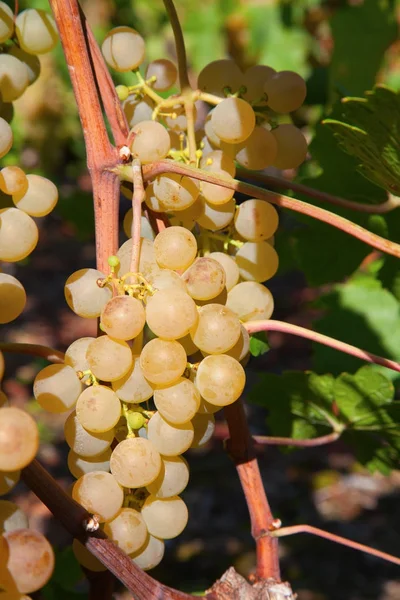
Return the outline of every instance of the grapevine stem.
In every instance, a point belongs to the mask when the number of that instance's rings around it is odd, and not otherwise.
[[[303,184],[291,181],[285,178],[258,173],[239,168],[236,175],[240,178],[252,179],[275,188],[282,189],[288,189],[300,194],[303,194],[315,199],[360,212],[375,214],[383,214],[391,211],[400,206],[400,198],[389,194],[388,198],[385,202],[378,204],[367,204],[351,201],[310,187]]]
[[[261,321],[251,321],[243,324],[250,335],[251,334],[262,331],[277,331],[305,338],[310,340],[330,347],[334,349],[348,354],[367,362],[377,364],[395,371],[400,372],[400,363],[371,353],[317,332],[296,325],[274,320],[263,320]]]
[[[24,354],[42,358],[52,363],[60,364],[64,363],[65,354],[61,352],[49,347],[34,344],[16,343],[0,343],[0,351],[16,354]]]
[[[394,556],[384,552],[377,550],[365,545],[334,534],[330,533],[318,528],[305,524],[293,526],[285,527],[270,532],[271,537],[282,537],[300,533],[306,533],[327,539],[334,542],[369,554],[400,566],[400,558]]]
[[[163,0],[168,16],[170,22],[172,27],[175,41],[178,65],[179,79],[181,91],[191,87],[189,82],[188,73],[186,51],[183,33],[173,0]]]
[[[141,163],[138,159],[134,159],[132,163],[133,185],[132,210],[133,210],[132,219],[132,254],[131,258],[130,271],[137,274],[139,270],[140,248],[141,226],[141,208],[145,193],[143,182]]]
[[[189,154],[190,163],[196,166],[196,148],[195,129],[194,106],[194,102],[189,96],[185,101],[184,105],[187,123],[187,140],[188,144]]]
[[[252,435],[253,439],[257,444],[262,445],[290,446],[299,447],[316,447],[334,442],[340,438],[340,432],[334,431],[329,434],[309,439],[301,439],[281,437],[264,436]]]
[[[162,160],[145,166],[143,170],[144,181],[148,181],[160,174],[169,172],[182,174],[202,181],[206,181],[244,194],[251,197],[261,199],[296,212],[302,213],[335,227],[373,247],[380,251],[400,258],[400,245],[379,236],[345,218],[321,208],[293,198],[265,190],[257,186],[239,181],[235,179],[228,180],[184,164],[166,160]]]

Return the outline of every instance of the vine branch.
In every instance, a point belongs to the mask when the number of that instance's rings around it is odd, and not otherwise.
[[[132,226],[131,230],[132,238],[132,252],[130,270],[133,274],[139,272],[140,247],[141,227],[141,213],[142,203],[144,199],[145,193],[143,182],[141,162],[137,159],[134,159],[132,163],[133,183],[132,212]]]
[[[49,347],[35,344],[17,343],[0,343],[0,351],[15,354],[24,354],[42,358],[52,363],[64,363],[65,355],[61,352]]]
[[[187,60],[185,44],[182,29],[180,23],[173,0],[163,0],[165,8],[167,12],[169,20],[171,24],[175,40],[176,50],[178,65],[179,80],[181,89],[181,91],[191,87],[189,81],[188,77]]]
[[[334,442],[339,439],[340,433],[335,431],[329,434],[310,439],[298,439],[294,438],[278,437],[255,435],[252,436],[255,442],[260,445],[294,446],[295,447],[315,447],[320,446]]]

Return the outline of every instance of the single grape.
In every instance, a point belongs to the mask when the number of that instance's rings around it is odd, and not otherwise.
[[[123,103],[123,110],[125,114],[129,127],[132,128],[137,124],[143,121],[147,121],[151,119],[154,108],[154,104],[152,103],[151,99],[147,98],[141,98],[135,95],[129,95]]]
[[[126,342],[105,335],[97,338],[88,346],[86,356],[91,372],[100,380],[109,382],[121,379],[129,370],[132,365],[132,355],[130,347]]]
[[[211,355],[206,357],[200,364],[197,370],[195,384],[202,397],[209,402],[218,406],[226,406],[236,401],[240,396],[244,388],[245,382],[245,373],[240,363],[232,357],[223,354],[221,355]]]
[[[145,54],[145,42],[141,35],[135,30],[129,27],[121,26],[113,29],[108,33],[102,45],[102,53],[107,63],[116,70],[122,72],[134,70],[143,62]]]
[[[225,97],[227,91],[230,93],[238,92],[243,82],[243,75],[240,69],[233,60],[227,59],[220,59],[212,62],[206,65],[199,74],[197,86],[202,91],[222,97]]]
[[[6,194],[11,195],[19,193],[23,194],[27,191],[28,187],[28,181],[27,177],[22,169],[17,166],[6,166],[0,170],[0,190]]]
[[[120,399],[125,402],[134,404],[143,402],[151,398],[153,394],[153,389],[144,376],[140,364],[140,356],[133,356],[133,362],[132,366],[125,376],[111,383],[112,388]]]
[[[141,301],[133,297],[125,295],[121,295],[111,298],[102,309],[100,321],[104,331],[110,336],[119,340],[130,340],[140,334],[144,327],[146,318],[145,314],[145,310]]]
[[[160,270],[155,258],[155,249],[154,244],[151,240],[141,237],[140,242],[139,271],[145,278],[149,277]],[[132,239],[128,239],[118,250],[117,255],[120,261],[120,266],[118,270],[119,277],[120,276],[130,272],[132,249]]]
[[[236,313],[240,320],[244,322],[269,319],[273,313],[274,307],[273,297],[270,291],[264,286],[256,282],[251,281],[249,282],[242,282],[233,287],[228,294],[227,305],[232,311]]]
[[[16,57],[9,54],[2,53],[0,56],[0,91],[3,102],[12,102],[20,97],[29,85],[29,76],[28,69],[25,64]]]
[[[0,210],[0,259],[9,262],[15,262],[21,260],[27,256],[35,249],[38,239],[38,229],[36,224],[30,216],[17,208],[9,207]]]
[[[252,281],[263,282],[274,276],[279,266],[279,258],[274,248],[266,242],[246,242],[238,251],[235,256],[236,261],[239,268],[240,274],[243,279]]]
[[[30,215],[36,217],[41,217],[50,213],[54,208],[58,200],[58,191],[56,186],[47,178],[32,174],[27,174],[27,189],[13,192],[13,201],[16,207]]]
[[[183,292],[187,291],[185,282],[182,279],[176,272],[170,269],[161,269],[161,270],[151,275],[148,279],[149,282],[155,290],[161,291],[163,290],[170,289],[179,290]]]
[[[177,174],[165,174],[156,178],[153,185],[153,191],[159,202],[159,205],[166,211],[180,211],[189,208],[195,201],[199,194],[199,186],[194,180],[188,177]]]
[[[93,385],[84,390],[80,395],[76,404],[76,414],[77,418],[83,427],[89,432],[100,433],[113,429],[120,419],[121,413],[121,404],[117,395],[108,387],[101,385]]]
[[[88,458],[97,457],[106,451],[110,447],[114,437],[114,430],[110,430],[102,433],[92,433],[83,428],[76,415],[74,410],[67,418],[64,425],[64,430],[65,440],[69,447],[77,454],[82,457]]]
[[[69,451],[67,461],[69,472],[77,479],[87,473],[97,471],[104,471],[109,472],[110,466],[111,449],[109,448],[103,453],[91,458],[89,457],[84,458],[72,450]]]
[[[0,496],[4,495],[8,493],[13,489],[18,482],[20,478],[20,470],[14,470],[16,471],[6,472],[0,471]]]
[[[106,303],[112,296],[112,287],[108,285],[101,287],[97,284],[98,280],[102,280],[106,277],[102,272],[96,269],[87,268],[81,269],[75,272],[67,279],[64,289],[65,298],[70,309],[80,316],[87,318],[99,317],[103,308]]]
[[[112,452],[110,463],[111,472],[120,485],[129,488],[138,488],[146,486],[156,479],[160,472],[161,468],[161,458],[159,453],[150,440],[140,437],[129,438],[119,443]]]
[[[124,495],[122,488],[113,475],[107,472],[99,471],[86,473],[75,482],[72,491],[72,495],[73,499],[83,506],[90,513],[96,515],[99,522],[106,522],[111,520],[117,515],[121,508],[123,503]]]
[[[11,531],[18,529],[23,529],[29,527],[28,519],[25,513],[17,505],[12,502],[5,500],[0,500],[0,535],[2,535],[6,532]],[[1,12],[1,6],[0,9]]]
[[[271,237],[276,231],[279,223],[279,218],[276,209],[270,204],[264,200],[250,199],[242,203],[238,208],[235,215],[235,226],[236,230],[241,237],[252,242],[258,242],[265,241]]]
[[[280,169],[293,169],[298,167],[306,158],[308,148],[306,139],[300,130],[292,124],[282,124],[271,131],[277,142],[277,155],[273,163],[274,166]]]
[[[0,117],[0,159],[8,153],[12,146],[13,140],[13,135],[12,130],[8,122],[4,118]]]
[[[281,113],[289,113],[298,109],[304,102],[307,92],[306,84],[302,77],[293,71],[281,71],[276,73],[267,79],[264,85],[264,91],[267,96],[267,103],[270,108],[276,112]]]
[[[211,119],[213,130],[220,139],[229,143],[234,144],[242,142],[248,138],[252,132],[256,123],[254,111],[250,104],[244,100],[236,97],[232,97],[224,100],[214,108]]]
[[[187,356],[182,346],[177,342],[157,338],[148,342],[143,349],[140,358],[140,364],[143,374],[150,383],[157,385],[171,385],[183,375],[187,365]]]
[[[148,220],[145,216],[141,216],[141,236],[153,241],[155,236],[154,232]],[[123,222],[123,228],[126,235],[129,239],[132,235],[132,231],[133,213],[132,207],[125,215]]]
[[[146,542],[148,537],[148,531],[144,520],[140,512],[131,508],[122,508],[119,514],[112,520],[105,524],[104,531],[108,537],[114,541],[122,551],[128,554],[138,551]]]
[[[182,532],[186,525],[188,520],[188,512],[187,507],[183,500],[178,496],[174,496],[162,499],[149,495],[142,508],[142,515],[147,527],[149,533],[162,539],[170,539],[176,537]]]
[[[52,15],[40,9],[26,9],[18,14],[15,21],[15,28],[19,44],[22,49],[28,53],[36,55],[46,53],[52,50],[56,45],[58,41],[58,34],[56,25]]]
[[[166,498],[178,495],[186,488],[189,480],[189,469],[187,461],[183,457],[179,456],[166,457],[162,457],[162,467],[159,475],[152,483],[146,486],[147,490],[156,498]]]
[[[170,149],[170,138],[167,129],[162,125],[156,121],[148,120],[136,124],[131,131],[135,135],[131,144],[132,157],[140,159],[143,165],[155,161],[160,160],[166,157]]]
[[[37,375],[34,381],[33,390],[35,398],[42,408],[52,413],[61,413],[72,409],[82,391],[82,385],[75,371],[71,366],[63,364],[52,364],[42,369]]]
[[[5,2],[1,1],[0,4],[0,44],[2,44],[8,40],[12,36],[14,29],[14,14],[12,9]]]
[[[259,102],[265,99],[264,85],[269,78],[273,76],[276,72],[273,68],[265,65],[257,65],[250,66],[244,73],[243,85],[246,87],[246,91],[243,95],[244,99],[249,102]]]
[[[236,155],[236,159],[239,164],[244,167],[251,170],[262,170],[273,164],[277,156],[278,148],[276,139],[272,132],[262,126],[256,126],[250,136],[243,142]]]
[[[3,324],[11,322],[19,316],[25,308],[26,300],[26,293],[21,283],[14,276],[4,273],[0,273],[0,323]]]
[[[223,205],[230,201],[234,194],[234,190],[220,185],[211,183],[204,180],[201,185],[201,191],[202,195],[210,204],[218,206]],[[210,172],[210,175],[220,178],[229,182],[232,178],[228,172],[221,170],[214,170]]]
[[[219,354],[224,353],[231,349],[237,342],[240,336],[240,322],[236,314],[227,307],[217,304],[212,303],[204,306],[199,309],[199,317],[197,325],[191,330],[191,336],[196,346],[203,352],[210,354]]]
[[[181,377],[177,382],[170,386],[155,389],[154,394],[154,402],[157,409],[163,418],[169,423],[173,425],[180,425],[186,423],[192,419],[198,410],[200,403],[200,395],[192,382],[188,379]]]
[[[221,205],[216,205],[209,202],[201,195],[200,195],[197,201],[200,204],[201,212],[197,219],[197,223],[203,228],[214,232],[226,228],[232,221],[234,217],[236,206],[235,198],[231,198],[228,202]]]
[[[0,471],[4,471],[9,472],[21,469],[28,465],[34,458],[37,452],[39,444],[39,438],[38,429],[35,421],[27,412],[15,407],[2,407],[0,410]]]
[[[224,269],[220,263],[213,259],[208,257],[203,257],[197,259],[184,273],[182,277],[186,284],[189,295],[196,300],[208,300],[216,297],[222,292],[225,286],[226,277]]]
[[[224,269],[226,278],[225,284],[227,291],[233,288],[237,283],[239,279],[239,270],[235,261],[232,257],[222,252],[211,252],[208,256],[208,258],[211,258],[219,262]]]
[[[86,353],[89,346],[91,342],[97,338],[91,337],[84,337],[76,340],[68,347],[65,353],[65,364],[71,366],[75,371],[79,371],[83,372],[89,370],[89,364],[86,357]],[[86,375],[82,380],[84,382],[87,377]]]
[[[100,572],[108,570],[83,544],[76,539],[74,539],[72,545],[73,554],[80,565],[89,570],[95,572]]]
[[[158,337],[169,340],[174,340],[184,336],[194,327],[197,322],[198,318],[197,308],[195,303],[188,293],[177,288],[168,288],[157,292],[148,299],[146,307],[146,322],[154,334]]]
[[[213,435],[215,430],[215,419],[213,414],[199,413],[193,418],[192,422],[194,429],[194,438],[192,443],[191,448],[197,448],[201,447],[205,445],[209,442]]]
[[[154,249],[156,261],[160,267],[174,270],[187,268],[195,259],[197,252],[197,243],[193,234],[182,227],[173,226],[165,229],[156,236],[154,243]]]
[[[135,553],[131,553],[132,561],[143,570],[150,570],[159,564],[164,556],[165,546],[164,542],[156,537],[149,535],[148,539],[145,545]]]
[[[7,53],[17,58],[27,67],[28,73],[28,85],[30,85],[36,81],[40,75],[41,67],[40,61],[38,57],[32,54],[30,54],[15,44],[8,48]]]
[[[193,440],[194,434],[193,426],[190,421],[184,424],[176,425],[171,424],[163,418],[159,412],[156,412],[151,418],[148,424],[148,438],[161,455],[170,457],[179,455],[186,451],[190,446]]]
[[[206,154],[203,150],[203,156],[200,162],[200,168],[204,170],[211,171],[223,171],[228,173],[231,177],[235,177],[236,171],[235,163],[233,159],[221,150],[214,150]]]

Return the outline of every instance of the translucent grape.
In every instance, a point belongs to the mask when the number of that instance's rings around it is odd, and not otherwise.
[[[154,245],[152,241],[142,237],[140,243],[139,272],[145,277],[147,277],[154,273],[158,272],[160,269],[155,259]],[[117,255],[120,261],[119,274],[120,276],[126,273],[130,272],[130,267],[132,251],[132,239],[128,239],[118,250]]]
[[[12,531],[18,529],[28,528],[29,526],[28,519],[25,513],[17,505],[12,502],[5,500],[0,500],[0,536],[5,532]]]
[[[187,507],[183,500],[178,496],[174,496],[169,498],[160,499],[150,495],[146,500],[142,508],[142,515],[147,527],[149,533],[162,539],[170,539],[176,537],[182,532],[186,525],[188,520],[188,512]]]
[[[1,1],[0,4],[0,42],[1,44],[6,41],[12,36],[14,29],[14,15],[12,10],[6,3]]]
[[[159,475],[152,483],[146,486],[148,491],[155,497],[160,498],[168,498],[180,494],[187,486],[189,479],[189,468],[187,462],[183,457],[179,456],[166,457],[162,457],[162,467]]]
[[[137,31],[129,27],[121,26],[113,29],[108,33],[102,45],[102,53],[107,63],[116,70],[121,72],[134,70],[143,62],[145,54],[145,41]]]
[[[107,570],[105,566],[80,542],[76,539],[74,539],[72,545],[72,549],[75,557],[81,566],[94,572],[101,572]]]
[[[200,162],[200,168],[204,170],[211,171],[223,171],[228,173],[231,177],[235,177],[236,169],[234,160],[224,152],[220,150],[215,150],[208,153],[203,152],[203,156]]]
[[[174,340],[186,335],[197,322],[198,318],[197,308],[195,303],[191,297],[186,292],[176,288],[168,288],[157,292],[148,299],[146,307],[146,320],[149,327],[156,336],[169,340]]]
[[[197,217],[197,222],[201,227],[214,232],[226,228],[232,221],[234,217],[236,206],[235,198],[231,198],[227,203],[220,205],[215,205],[207,202],[203,196],[199,196],[197,202],[201,204],[201,214]]]
[[[215,419],[213,414],[202,414],[199,413],[193,418],[192,422],[194,429],[194,438],[191,447],[194,448],[198,448],[203,446],[209,442],[213,435],[215,430]]]
[[[150,440],[140,437],[129,438],[119,443],[113,451],[110,460],[110,468],[112,473],[120,485],[129,488],[138,488],[146,486],[156,479],[160,472],[161,468],[161,458],[159,453]]]
[[[195,201],[199,194],[199,188],[196,182],[188,177],[177,174],[166,174],[156,178],[153,185],[153,190],[160,203],[164,210],[179,211],[189,208]]]
[[[12,102],[21,96],[29,84],[29,76],[27,66],[13,55],[1,53],[0,56],[0,91],[3,102]]]
[[[80,316],[87,318],[99,317],[102,310],[107,301],[112,297],[112,290],[110,286],[99,287],[97,281],[105,278],[105,275],[100,271],[96,269],[87,268],[81,269],[75,272],[67,279],[64,289],[65,298],[70,309]]]
[[[64,430],[65,440],[69,447],[78,455],[86,458],[97,457],[106,451],[110,446],[114,437],[114,431],[110,430],[102,433],[92,433],[83,428],[78,419],[74,410],[67,418],[64,425]]]
[[[116,542],[121,550],[129,554],[137,551],[144,545],[147,540],[148,534],[147,528],[141,513],[131,508],[123,508],[117,516],[111,521],[105,524],[104,531],[109,538]]]
[[[133,297],[125,295],[112,297],[106,304],[101,313],[101,324],[104,331],[110,336],[119,340],[129,340],[134,338],[142,331],[145,324],[145,310],[141,301]]]
[[[213,129],[217,136],[222,140],[233,144],[242,142],[250,136],[256,124],[255,115],[251,105],[244,100],[239,98],[232,97],[224,100],[213,109],[211,120]]]
[[[9,262],[15,262],[21,260],[27,256],[35,249],[38,239],[38,229],[36,224],[30,216],[17,208],[9,207],[0,210],[0,259]]]
[[[150,240],[154,240],[155,235],[151,226],[148,220],[145,216],[141,216],[141,236],[146,238]],[[132,211],[132,207],[125,215],[123,222],[123,228],[126,235],[129,239],[131,237],[132,233],[133,209]]]
[[[135,553],[131,554],[133,562],[143,570],[149,570],[153,568],[158,565],[161,561],[163,557],[165,549],[164,542],[156,537],[149,535],[148,541],[144,546]]]
[[[199,74],[197,86],[202,91],[222,97],[225,97],[225,93],[226,89],[232,93],[239,91],[243,80],[243,74],[239,68],[233,60],[225,59],[221,59],[212,62],[206,65]]]
[[[15,471],[7,472],[0,471],[0,496],[4,495],[13,489],[18,482],[20,478],[20,469]]]
[[[84,337],[76,340],[68,347],[65,353],[65,364],[71,366],[75,371],[79,371],[83,372],[89,370],[89,364],[86,357],[86,353],[89,346],[91,342],[97,338],[91,337]],[[81,381],[85,381],[84,377]]]
[[[36,81],[40,74],[41,68],[40,60],[37,56],[30,54],[15,44],[7,49],[7,53],[19,59],[27,67],[28,73],[28,84],[30,85]]]
[[[130,347],[126,342],[105,335],[97,338],[90,344],[87,350],[86,357],[88,361],[90,369],[97,378],[103,381],[111,382],[122,378],[129,370],[132,365],[132,355]]]
[[[277,140],[271,131],[261,126],[256,126],[250,136],[243,143],[236,155],[236,159],[239,164],[244,167],[251,170],[262,170],[273,164],[277,156],[278,148]]]
[[[226,277],[224,269],[220,263],[213,259],[208,257],[203,257],[197,259],[184,273],[182,277],[186,284],[188,292],[192,298],[200,300],[206,300],[214,298],[221,293],[225,286]]]
[[[72,490],[72,495],[73,499],[83,506],[89,512],[97,517],[99,522],[106,522],[111,520],[117,515],[121,508],[123,503],[124,495],[122,488],[111,473],[100,471],[87,473],[78,479],[75,483]]]
[[[192,419],[196,413],[200,405],[200,394],[192,382],[188,379],[181,377],[177,382],[170,386],[155,389],[154,394],[154,403],[161,416],[171,424],[178,425],[186,423]]]
[[[35,421],[27,412],[15,407],[2,407],[0,410],[0,471],[10,472],[21,469],[28,465],[33,459],[38,451],[39,441],[38,429]]]
[[[8,274],[0,273],[0,323],[2,324],[11,322],[19,316],[25,308],[26,300],[26,293],[21,283],[14,277]]]
[[[243,84],[246,88],[246,91],[243,95],[244,99],[250,102],[257,102],[265,98],[264,88],[265,82],[277,72],[271,67],[264,65],[254,65],[245,70]]]
[[[264,85],[264,91],[267,96],[267,103],[270,108],[276,112],[281,113],[289,113],[298,109],[303,103],[305,99],[307,91],[305,82],[301,76],[292,71],[280,71],[267,79]]]
[[[28,188],[28,181],[27,177],[22,169],[17,166],[6,166],[0,170],[0,190],[6,194],[11,195],[18,193],[24,194]]]
[[[174,271],[170,269],[161,269],[161,270],[151,275],[148,279],[153,288],[160,291],[172,288],[176,290],[177,289],[186,292],[186,285],[180,276]]]
[[[140,365],[140,356],[133,356],[133,364],[127,374],[122,378],[112,382],[112,388],[121,400],[128,403],[140,403],[147,400],[153,396],[153,389],[145,378]]]
[[[32,216],[41,217],[50,213],[54,208],[58,200],[58,191],[56,186],[47,178],[32,174],[27,174],[27,180],[28,186],[26,190],[17,191],[13,193],[13,203],[21,210]]]
[[[160,267],[174,270],[187,268],[195,259],[197,252],[197,243],[193,234],[189,231],[181,227],[173,226],[165,229],[156,236],[154,243],[154,247],[155,257]]]
[[[18,14],[15,21],[15,28],[19,44],[22,49],[28,53],[36,55],[46,53],[52,50],[58,42],[58,34],[56,25],[52,16],[48,13],[39,9],[26,9]]]
[[[143,121],[147,121],[151,119],[154,108],[154,106],[149,98],[141,98],[135,95],[130,95],[123,103],[123,108],[129,127],[132,128],[137,124]]]
[[[131,151],[134,158],[138,158],[144,164],[150,163],[154,161],[160,160],[166,157],[170,149],[170,138],[166,128],[156,121],[148,120],[136,124],[131,131],[135,136],[131,144]]]
[[[235,258],[242,278],[246,280],[263,282],[274,276],[279,266],[279,258],[274,248],[266,242],[247,242],[237,251]]]
[[[34,381],[33,390],[35,398],[42,408],[53,413],[61,413],[69,410],[73,408],[82,390],[82,385],[74,369],[70,365],[57,364],[53,364],[42,369],[37,375]]]
[[[244,388],[245,382],[245,374],[243,368],[239,362],[231,357],[223,354],[221,355],[211,355],[206,357],[199,365],[196,376],[195,384],[201,395],[204,399],[213,404],[219,406],[226,406],[236,401],[240,396]]]
[[[155,412],[148,423],[148,438],[161,455],[170,457],[179,455],[186,451],[190,446],[193,440],[194,434],[193,426],[190,421],[184,424],[178,425],[173,425],[169,423],[163,418],[159,412]]]
[[[293,125],[289,124],[282,124],[271,131],[277,142],[277,155],[273,163],[274,166],[280,169],[291,169],[296,168],[305,160],[307,153],[307,142],[301,131]]]
[[[203,197],[207,200],[210,204],[219,206],[225,204],[230,201],[234,194],[234,190],[215,184],[203,181],[201,185],[201,189]],[[232,178],[226,171],[220,170],[214,170],[210,172],[210,175],[223,179],[229,182]]]
[[[12,130],[8,122],[4,118],[0,117],[0,159],[7,154],[12,146],[13,140],[13,135]]]
[[[186,354],[182,346],[177,341],[162,340],[157,338],[148,342],[143,349],[140,358],[140,364],[143,374],[152,384],[161,385],[170,385],[179,379],[183,374],[186,368],[187,362]]]
[[[77,401],[76,408],[76,416],[83,427],[90,432],[99,433],[107,431],[115,427],[119,420],[121,415],[121,404],[119,398],[110,388],[100,385],[93,385],[84,390],[80,395]]]
[[[36,591],[44,586],[50,578],[53,572],[55,559],[52,547],[44,536],[40,533],[36,531],[28,529],[18,529],[4,533],[7,549],[4,556],[1,556],[2,552],[0,549],[0,580],[2,577],[1,570],[4,569],[5,573],[9,578],[10,588],[18,591],[21,593],[30,593]],[[7,583],[4,587],[8,588]]]
[[[236,314],[242,322],[246,322],[256,320],[263,320],[271,318],[274,308],[274,303],[272,294],[266,287],[256,282],[241,282],[232,288],[229,293],[226,305]]]
[[[276,231],[279,223],[279,218],[276,209],[270,204],[264,200],[250,199],[242,203],[238,208],[235,215],[235,228],[241,237],[252,242],[258,242],[265,241],[271,237]]]
[[[77,479],[87,473],[97,471],[104,471],[108,472],[110,469],[110,464],[111,450],[109,447],[106,451],[92,458],[79,456],[77,453],[72,450],[69,451],[67,461],[69,472]]]
[[[199,319],[197,325],[191,330],[191,336],[195,344],[200,350],[210,354],[218,354],[226,352],[232,348],[238,341],[240,334],[240,322],[235,313],[228,308],[219,304],[212,303],[199,308]]]
[[[146,188],[145,194],[145,198],[144,202],[148,208],[157,213],[161,212],[165,212],[167,210],[163,204],[155,194],[154,191],[154,186],[151,182]]]
[[[208,256],[208,258],[211,258],[219,262],[224,269],[226,278],[225,285],[228,291],[238,282],[239,278],[239,270],[234,259],[230,256],[222,252],[211,252]]]

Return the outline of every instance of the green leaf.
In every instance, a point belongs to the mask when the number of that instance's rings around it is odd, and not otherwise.
[[[268,352],[270,348],[267,339],[265,332],[260,332],[253,334],[250,338],[250,351],[251,355],[256,357],[264,354]]]

